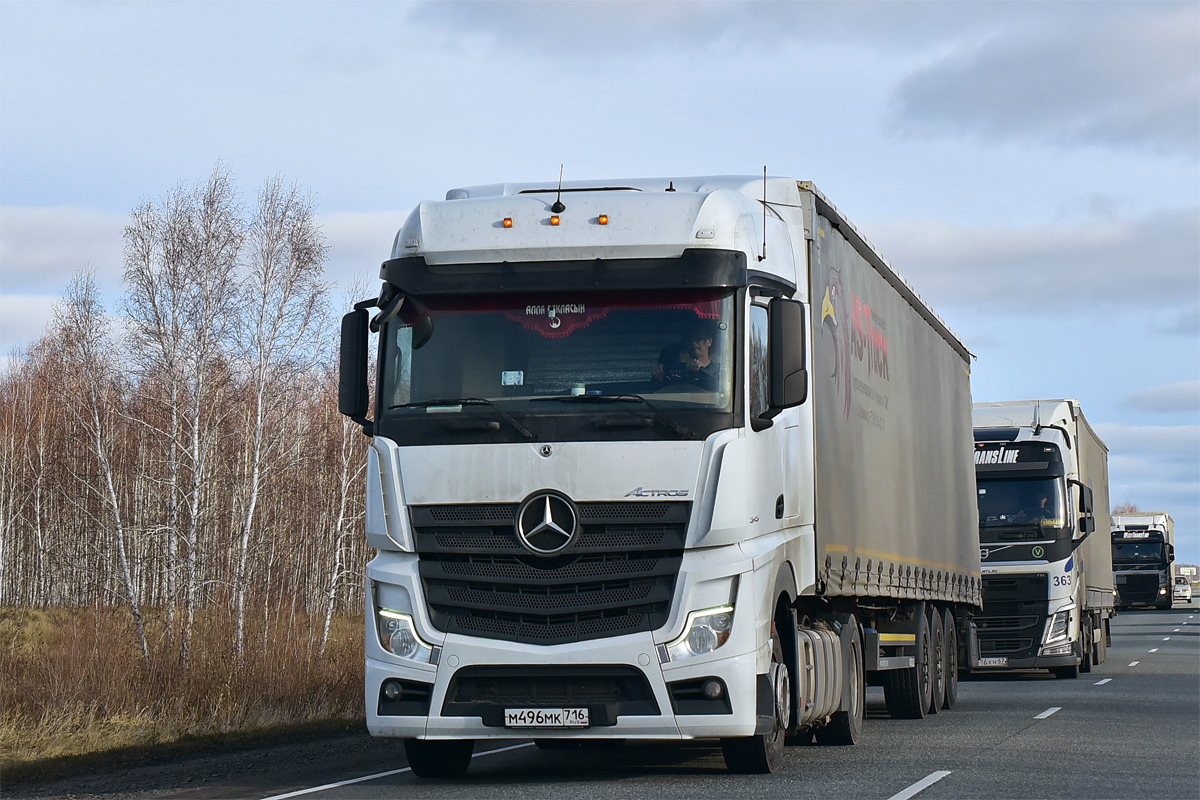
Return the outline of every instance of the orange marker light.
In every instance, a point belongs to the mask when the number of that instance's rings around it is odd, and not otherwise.
[[[513,228],[513,218],[504,218],[502,223],[504,228]]]
[[[559,216],[555,215],[550,217],[550,224],[553,226],[557,226],[560,224],[560,220]]]
[[[600,214],[598,218],[598,223],[601,225],[608,225],[608,214]]]

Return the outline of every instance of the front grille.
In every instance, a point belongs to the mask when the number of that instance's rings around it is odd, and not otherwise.
[[[449,717],[480,717],[486,726],[503,727],[504,709],[588,707],[590,726],[612,726],[620,715],[658,715],[660,711],[648,681],[642,672],[633,667],[621,665],[589,665],[585,666],[469,666],[456,671],[448,687],[441,715]]]
[[[411,511],[420,575],[434,625],[440,630],[509,641],[549,645],[655,630],[665,624],[682,557],[690,502],[607,502],[578,504],[581,532],[567,550],[552,556],[536,556],[521,546],[515,531],[517,504],[491,504],[448,506],[415,506]]]
[[[983,610],[974,616],[977,630],[981,656],[1035,657],[1048,616],[1048,573],[1025,575],[985,576],[983,580]]]
[[[1123,582],[1118,579],[1117,588],[1121,602],[1128,605],[1150,605],[1158,601],[1160,584],[1158,572],[1148,574],[1134,575],[1126,575]]]

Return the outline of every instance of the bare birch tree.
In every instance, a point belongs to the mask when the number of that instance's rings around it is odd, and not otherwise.
[[[325,286],[321,279],[326,248],[310,197],[302,196],[295,184],[286,187],[277,177],[266,182],[259,195],[257,210],[247,235],[247,273],[243,286],[243,308],[238,333],[239,352],[248,374],[250,401],[247,416],[244,465],[244,501],[235,578],[235,642],[238,659],[244,657],[248,557],[264,475],[283,456],[279,448],[294,449],[300,442],[283,443],[278,419],[297,407],[298,394],[287,389],[314,367],[322,335]]]
[[[142,613],[139,587],[134,578],[128,551],[128,534],[117,484],[125,477],[117,474],[113,461],[114,439],[118,414],[114,404],[120,400],[115,395],[115,371],[106,320],[92,275],[82,272],[74,278],[54,313],[54,327],[63,344],[66,391],[64,401],[80,431],[86,435],[89,447],[99,469],[98,484],[86,486],[101,499],[106,512],[105,518],[97,519],[101,526],[109,527],[115,545],[119,572],[117,576],[124,598],[131,612],[143,661],[148,664],[150,656]]]

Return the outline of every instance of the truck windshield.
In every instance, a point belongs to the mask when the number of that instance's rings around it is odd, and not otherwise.
[[[1162,543],[1140,542],[1136,543],[1124,542],[1113,544],[1112,559],[1114,563],[1119,561],[1124,563],[1137,562],[1152,562],[1162,560]]]
[[[634,394],[647,398],[653,409],[666,415],[689,410],[730,412],[733,398],[734,291],[722,289],[660,291],[645,294],[585,292],[539,295],[438,296],[418,298],[433,320],[433,334],[420,348],[412,348],[412,329],[393,321],[386,330],[381,365],[381,405],[385,411],[427,415],[454,413],[457,401],[472,399],[471,412],[489,414],[500,408],[517,420],[538,414],[636,414],[655,416]],[[622,396],[632,402],[604,402]],[[573,402],[544,402],[555,398]]]
[[[1031,524],[1039,524],[1045,527],[1065,528],[1065,507],[1060,480],[1053,478],[977,480],[979,523],[981,528]]]

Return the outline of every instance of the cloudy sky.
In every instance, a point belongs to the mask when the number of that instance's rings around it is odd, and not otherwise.
[[[327,277],[344,285],[357,276],[371,283],[410,207],[459,185],[555,179],[561,163],[570,179],[769,172],[815,181],[937,309],[977,355],[972,381],[976,400],[1076,397],[1110,448],[1112,500],[1173,513],[1180,560],[1200,564],[1200,2],[816,2],[367,2],[55,2],[0,0],[0,352],[8,353],[43,332],[50,303],[81,266],[95,270],[115,311],[121,292],[121,233],[137,202],[206,178],[221,162],[249,199],[267,177],[281,175],[314,193],[331,250]]]

